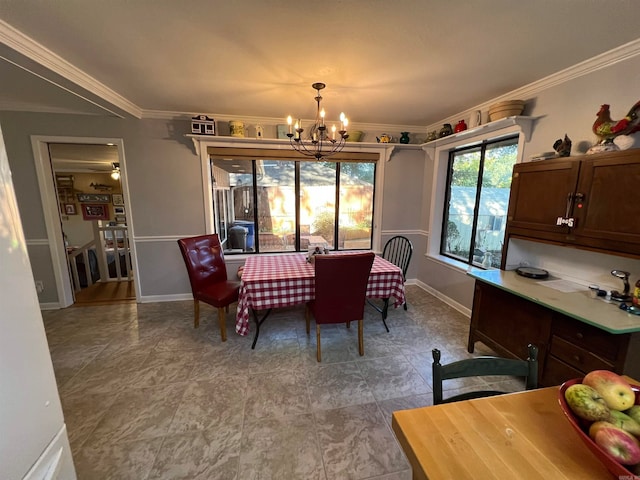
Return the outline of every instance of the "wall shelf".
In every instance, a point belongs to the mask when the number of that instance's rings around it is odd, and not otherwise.
[[[511,116],[491,122],[469,129],[424,143],[420,146],[425,150],[434,150],[439,147],[454,143],[467,138],[471,139],[480,136],[485,137],[494,132],[512,126],[519,126],[524,134],[527,141],[531,140],[530,139],[533,123],[537,117],[521,116]]]
[[[269,138],[258,139],[247,137],[218,136],[210,135],[185,134],[185,137],[191,138],[196,154],[200,157],[202,147],[213,146],[222,146],[252,148],[259,148],[265,145],[267,149],[280,150],[292,150],[289,139],[267,139]],[[386,161],[390,161],[392,153],[396,149],[413,149],[418,150],[423,147],[419,144],[382,143],[372,142],[346,142],[343,152],[356,152],[367,151],[380,153],[382,158]]]

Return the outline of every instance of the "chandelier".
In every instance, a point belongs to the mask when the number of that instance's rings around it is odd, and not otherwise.
[[[287,135],[293,148],[301,154],[321,160],[322,158],[331,156],[341,151],[344,147],[345,142],[348,137],[347,128],[348,124],[348,120],[342,112],[340,115],[340,124],[339,131],[334,123],[329,132],[325,123],[325,111],[321,106],[322,97],[319,92],[327,86],[324,83],[318,82],[311,85],[317,92],[315,99],[317,104],[316,118],[315,123],[311,126],[308,139],[303,139],[302,134],[304,132],[300,118],[296,121],[295,125],[292,125],[292,117],[288,116],[287,120],[288,126],[288,131]]]

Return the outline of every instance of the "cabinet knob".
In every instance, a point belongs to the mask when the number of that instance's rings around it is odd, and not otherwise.
[[[584,336],[581,332],[577,332],[579,333],[576,333],[576,337],[577,339],[581,340],[585,337]]]

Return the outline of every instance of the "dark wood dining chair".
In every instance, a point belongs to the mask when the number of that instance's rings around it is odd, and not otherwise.
[[[403,278],[406,282],[406,275],[413,251],[413,246],[410,240],[403,236],[394,236],[386,242],[382,252],[381,257],[392,263],[402,270]],[[384,298],[382,307],[380,307],[370,300],[366,300],[372,307],[382,314],[382,320],[387,332],[389,331],[386,321],[389,303],[389,298]],[[407,303],[405,299],[404,306],[404,310],[407,311]]]
[[[185,263],[187,270],[194,300],[194,328],[199,327],[199,301],[204,302],[218,309],[218,319],[222,342],[226,341],[226,315],[229,305],[237,301],[239,292],[240,282],[228,280],[226,266],[222,248],[217,234],[206,235],[184,238],[177,241]]]
[[[437,349],[432,349],[433,361],[432,367],[433,379],[433,405],[503,394],[508,392],[489,390],[481,390],[469,392],[443,399],[443,381],[452,379],[475,376],[509,376],[526,377],[525,388],[528,390],[537,388],[538,382],[538,348],[534,345],[528,344],[528,360],[513,359],[491,356],[476,357],[457,361],[444,365],[440,364],[441,352]]]
[[[357,254],[331,255],[319,255],[315,257],[315,299],[307,303],[305,314],[307,335],[310,333],[310,314],[315,318],[317,343],[317,361],[321,363],[321,343],[320,324],[328,324],[345,323],[349,329],[351,321],[358,321],[358,343],[360,356],[364,355],[363,328],[363,323],[367,284],[375,256],[373,252]]]

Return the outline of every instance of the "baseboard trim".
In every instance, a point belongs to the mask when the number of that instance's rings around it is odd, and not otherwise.
[[[416,280],[414,284],[426,291],[428,293],[434,296],[467,317],[467,318],[471,318],[471,309],[470,309],[455,301],[449,297],[434,289],[428,285],[421,281]]]
[[[163,295],[159,295],[141,296],[138,303],[144,303],[165,302],[178,301],[193,300],[193,297],[191,293],[186,294],[179,294]]]
[[[40,310],[57,310],[61,308],[60,304],[57,302],[50,302],[42,303],[42,302],[39,304]]]

